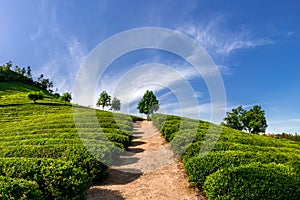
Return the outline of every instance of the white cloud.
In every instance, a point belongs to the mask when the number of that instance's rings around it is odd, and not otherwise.
[[[207,50],[211,53],[217,55],[226,56],[234,51],[239,49],[254,48],[254,47],[267,45],[272,43],[272,40],[265,38],[252,38],[250,33],[244,29],[240,30],[235,30],[228,31],[222,26],[223,22],[218,18],[215,19],[206,24],[197,23],[197,25],[194,23],[187,24],[178,28],[178,31],[182,32],[187,34],[196,40]]]
[[[192,67],[182,63],[176,63],[169,67],[158,63],[151,63],[145,64],[137,63],[133,68],[124,74],[117,74],[104,76],[100,81],[98,92],[105,90],[112,94],[115,93],[116,88],[118,85],[123,89],[118,89],[119,93],[117,95],[121,98],[127,98],[129,91],[135,89],[135,93],[131,95],[131,100],[129,103],[133,102],[141,98],[146,90],[151,90],[157,92],[161,90],[165,87],[166,88],[181,81],[187,82],[187,81],[199,76],[198,72]],[[203,94],[199,91],[193,96],[200,96]],[[125,85],[119,83],[123,79]],[[170,91],[167,96],[175,91]],[[126,85],[127,88],[123,88]]]
[[[61,24],[58,24],[57,17],[57,12],[56,5],[52,3],[48,3],[47,1],[41,1],[40,9],[36,12],[39,12],[40,19],[36,19],[35,23],[37,28],[35,32],[29,38],[34,42],[42,44],[40,49],[37,50],[37,58],[44,53],[44,55],[48,55],[47,57],[43,57],[39,64],[41,67],[36,70],[35,76],[38,76],[43,73],[45,77],[50,79],[54,84],[54,91],[57,87],[59,92],[71,92],[73,89],[73,85],[77,71],[84,60],[87,54],[87,52],[82,43],[75,37],[69,34],[61,28]]]
[[[72,92],[73,88],[74,80],[75,80],[77,71],[84,60],[86,56],[86,52],[79,42],[75,38],[64,42],[64,44],[66,51],[59,52],[55,53],[50,59],[44,63],[42,67],[38,69],[36,75],[40,74],[44,74],[46,78],[48,78],[54,82],[54,89],[58,88],[58,92],[62,93],[63,92]]]
[[[171,91],[159,97],[166,100],[168,95],[174,95],[183,106],[192,105],[197,105],[197,101],[195,97],[201,93],[199,93],[196,95],[190,84],[186,79],[196,76],[195,72],[191,70],[187,70],[183,68],[179,68],[175,69],[158,63],[152,63],[150,64],[146,64],[134,67],[126,73],[113,76],[106,76],[102,79],[101,79],[97,93],[94,98],[94,103],[97,99],[98,95],[101,91],[105,90],[113,96],[115,96],[121,100],[123,109],[124,112],[128,112],[128,108],[132,103],[136,103],[144,94],[146,90],[151,90],[155,93],[157,93],[163,89],[168,89]],[[165,107],[166,110],[165,104],[162,108]]]
[[[205,103],[197,105],[183,106],[177,105],[176,109],[173,107],[177,104],[170,103],[171,106],[166,105],[167,108],[170,107],[170,109],[167,109],[169,115],[170,114],[181,116],[189,117],[191,118],[204,120],[213,122],[214,123],[218,124],[222,122],[225,116],[223,115],[225,110],[227,109],[226,105],[222,104],[215,103],[215,104],[208,102],[209,103]]]
[[[277,134],[285,132],[285,133],[289,133],[293,134],[296,133],[300,133],[300,118],[292,118],[290,119],[278,120],[274,120],[272,119],[268,120],[268,127],[266,132],[269,133],[277,133]]]
[[[217,52],[228,54],[235,50],[240,49],[249,48],[253,48],[257,46],[262,46],[267,45],[272,43],[272,41],[268,39],[250,40],[246,40],[235,38],[237,39],[231,39],[233,40],[229,43],[223,43],[220,48]]]

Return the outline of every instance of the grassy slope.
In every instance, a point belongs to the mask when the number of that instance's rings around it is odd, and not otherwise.
[[[217,126],[203,121],[198,121],[179,117],[157,114],[152,117],[153,123],[160,129],[163,135],[171,144],[176,154],[182,155],[182,159],[187,173],[191,182],[200,188],[204,189],[209,199],[300,199],[300,178],[299,174],[300,170],[300,143],[283,139],[270,138],[234,130],[230,128]],[[218,139],[212,150],[206,156],[202,157],[199,153],[206,135],[209,128],[213,131],[209,135],[216,137],[220,134]],[[191,140],[186,138],[192,138]]]
[[[104,160],[108,162],[112,160],[116,153],[122,151],[117,147],[126,148],[130,142],[130,136],[132,128],[132,122],[130,116],[120,114],[115,116],[111,112],[97,111],[87,108],[77,107],[76,111],[84,123],[78,125],[81,132],[81,139],[78,134],[74,122],[72,108],[71,104],[59,101],[52,95],[44,91],[46,98],[40,100],[35,104],[30,101],[27,97],[28,92],[41,90],[32,86],[17,82],[0,82],[0,138],[0,158],[13,158],[17,157],[26,158],[52,158],[69,162],[89,175],[89,180],[96,181],[104,175],[106,167],[96,159],[89,155],[90,152],[84,150],[83,144],[95,150],[91,153],[101,160]],[[88,120],[91,113],[97,116],[98,121],[93,123]],[[6,173],[0,170],[0,176],[4,176],[8,174]],[[51,198],[58,198],[59,195],[51,194]],[[118,117],[118,125],[115,123],[115,117]],[[112,145],[111,142],[107,142],[107,138],[111,141],[117,146]],[[102,129],[97,126],[100,122]],[[0,195],[2,190],[0,186]],[[103,131],[104,135],[100,133]]]

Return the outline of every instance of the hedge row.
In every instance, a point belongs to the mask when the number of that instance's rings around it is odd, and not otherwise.
[[[125,134],[111,133],[103,133],[105,134],[97,133],[92,133],[80,134],[79,138],[78,134],[74,134],[70,133],[70,134],[63,135],[64,137],[63,136],[62,138],[62,134],[59,134],[53,135],[57,137],[48,138],[46,137],[36,138],[32,138],[15,140],[12,137],[12,140],[8,141],[1,141],[0,144],[2,146],[10,146],[31,145],[50,145],[71,144],[82,144],[83,139],[85,143],[89,142],[91,143],[99,141],[105,141],[109,140],[113,142],[119,143],[123,145],[127,148],[130,143],[130,140],[131,136]]]
[[[34,181],[38,186],[38,190],[43,193],[38,196],[43,198],[41,199],[82,199],[84,196],[90,184],[89,180],[88,175],[77,168],[70,162],[60,161],[62,160],[44,159],[37,159],[15,158],[0,158],[0,176],[3,176],[11,178],[24,179],[28,181]],[[6,196],[11,195],[10,191],[6,191]]]
[[[227,168],[233,166],[237,166],[253,162],[268,163],[276,162],[274,163],[286,163],[293,158],[291,158],[286,154],[276,154],[269,152],[253,152],[245,151],[247,152],[239,151],[224,151],[220,152],[211,152],[204,157],[194,156],[196,157],[184,157],[184,163],[186,171],[189,176],[189,180],[199,187],[201,187],[208,176],[213,173],[220,169]],[[293,159],[300,159],[297,157]]]
[[[1,133],[1,139],[0,143],[14,141],[22,140],[41,139],[67,139],[78,138],[79,136],[82,138],[96,138],[103,133],[112,133],[124,135],[131,137],[132,133],[131,131],[123,131],[119,129],[103,128],[101,129],[97,128],[95,129],[89,129],[85,130],[81,129],[81,131],[80,135],[78,134],[77,129],[61,129],[55,130],[51,129],[50,128],[51,132],[46,129],[40,130],[39,132],[41,133],[36,134],[37,131],[32,131],[30,132],[26,135],[13,135],[5,136],[5,133]]]
[[[94,182],[101,179],[106,173],[107,166],[105,164],[111,163],[114,157],[120,153],[120,149],[117,148],[111,144],[108,145],[106,144],[97,145],[88,143],[83,145],[46,145],[36,146],[32,145],[14,146],[8,146],[0,147],[0,157],[13,157],[36,158],[47,158],[60,159],[72,162],[73,165],[88,174],[90,180]]]
[[[300,150],[300,146],[297,142],[268,138],[261,136],[234,130],[226,127],[217,126],[207,122],[186,119],[178,117],[159,114],[155,114],[152,118],[153,123],[161,132],[164,138],[170,142],[175,153],[182,156],[183,163],[190,180],[195,185],[203,189],[204,188],[209,199],[300,199],[299,194]],[[209,153],[205,155],[199,154],[203,147],[207,147],[212,146]],[[278,189],[282,184],[285,187]]]
[[[252,163],[247,165],[243,165],[236,167],[224,168],[208,176],[204,184],[204,189],[209,199],[247,199],[251,200],[264,199],[280,200],[284,199],[295,200],[300,200],[300,176],[291,168],[285,165],[272,163],[268,164]]]
[[[39,188],[39,186],[36,182],[18,178],[13,178],[2,176],[0,176],[0,198],[3,200],[24,200],[29,199],[40,200],[44,199],[43,196],[42,192]]]

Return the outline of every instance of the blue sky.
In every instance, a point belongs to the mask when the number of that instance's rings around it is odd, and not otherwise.
[[[130,29],[146,27],[161,27],[171,29],[186,34],[198,42],[210,55],[221,73],[226,93],[227,111],[242,104],[246,108],[257,104],[261,105],[266,112],[269,127],[267,131],[273,133],[287,132],[291,133],[300,132],[300,36],[300,3],[295,0],[280,1],[256,0],[250,2],[237,0],[187,1],[113,1],[73,1],[69,0],[59,1],[46,1],[34,0],[30,1],[0,0],[0,63],[3,64],[10,60],[16,65],[24,67],[30,65],[36,76],[42,73],[51,79],[60,92],[72,91],[78,70],[91,51],[100,43],[111,36]],[[176,70],[192,87],[195,92],[201,119],[210,120],[211,103],[210,96],[206,85],[202,78],[196,75],[191,66],[179,57],[161,50],[145,49],[125,54],[113,62],[99,83],[98,92],[104,89],[111,92],[122,76],[131,70],[148,63],[159,63]],[[168,85],[159,87],[151,85],[137,90],[135,94],[131,94],[130,112],[135,113],[136,102],[145,88],[153,89],[157,95],[162,106],[160,111],[176,114],[181,114],[178,110],[178,101],[170,88],[172,82],[164,82]],[[155,68],[148,67],[147,73],[155,75]],[[161,79],[168,79],[165,77],[157,77]],[[193,107],[186,110],[193,111]]]

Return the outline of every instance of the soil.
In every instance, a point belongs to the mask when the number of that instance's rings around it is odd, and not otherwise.
[[[183,168],[183,164],[175,157],[169,144],[165,142],[159,131],[153,126],[152,122],[146,121],[141,121],[134,124],[133,138],[131,146],[128,149],[113,166],[110,166],[106,179],[98,185],[90,188],[87,195],[87,200],[96,200],[100,199],[111,200],[121,200],[125,199],[132,200],[146,200],[150,199],[171,200],[192,200],[205,199],[205,197],[198,192],[197,189],[190,186],[187,180],[187,176]]]

